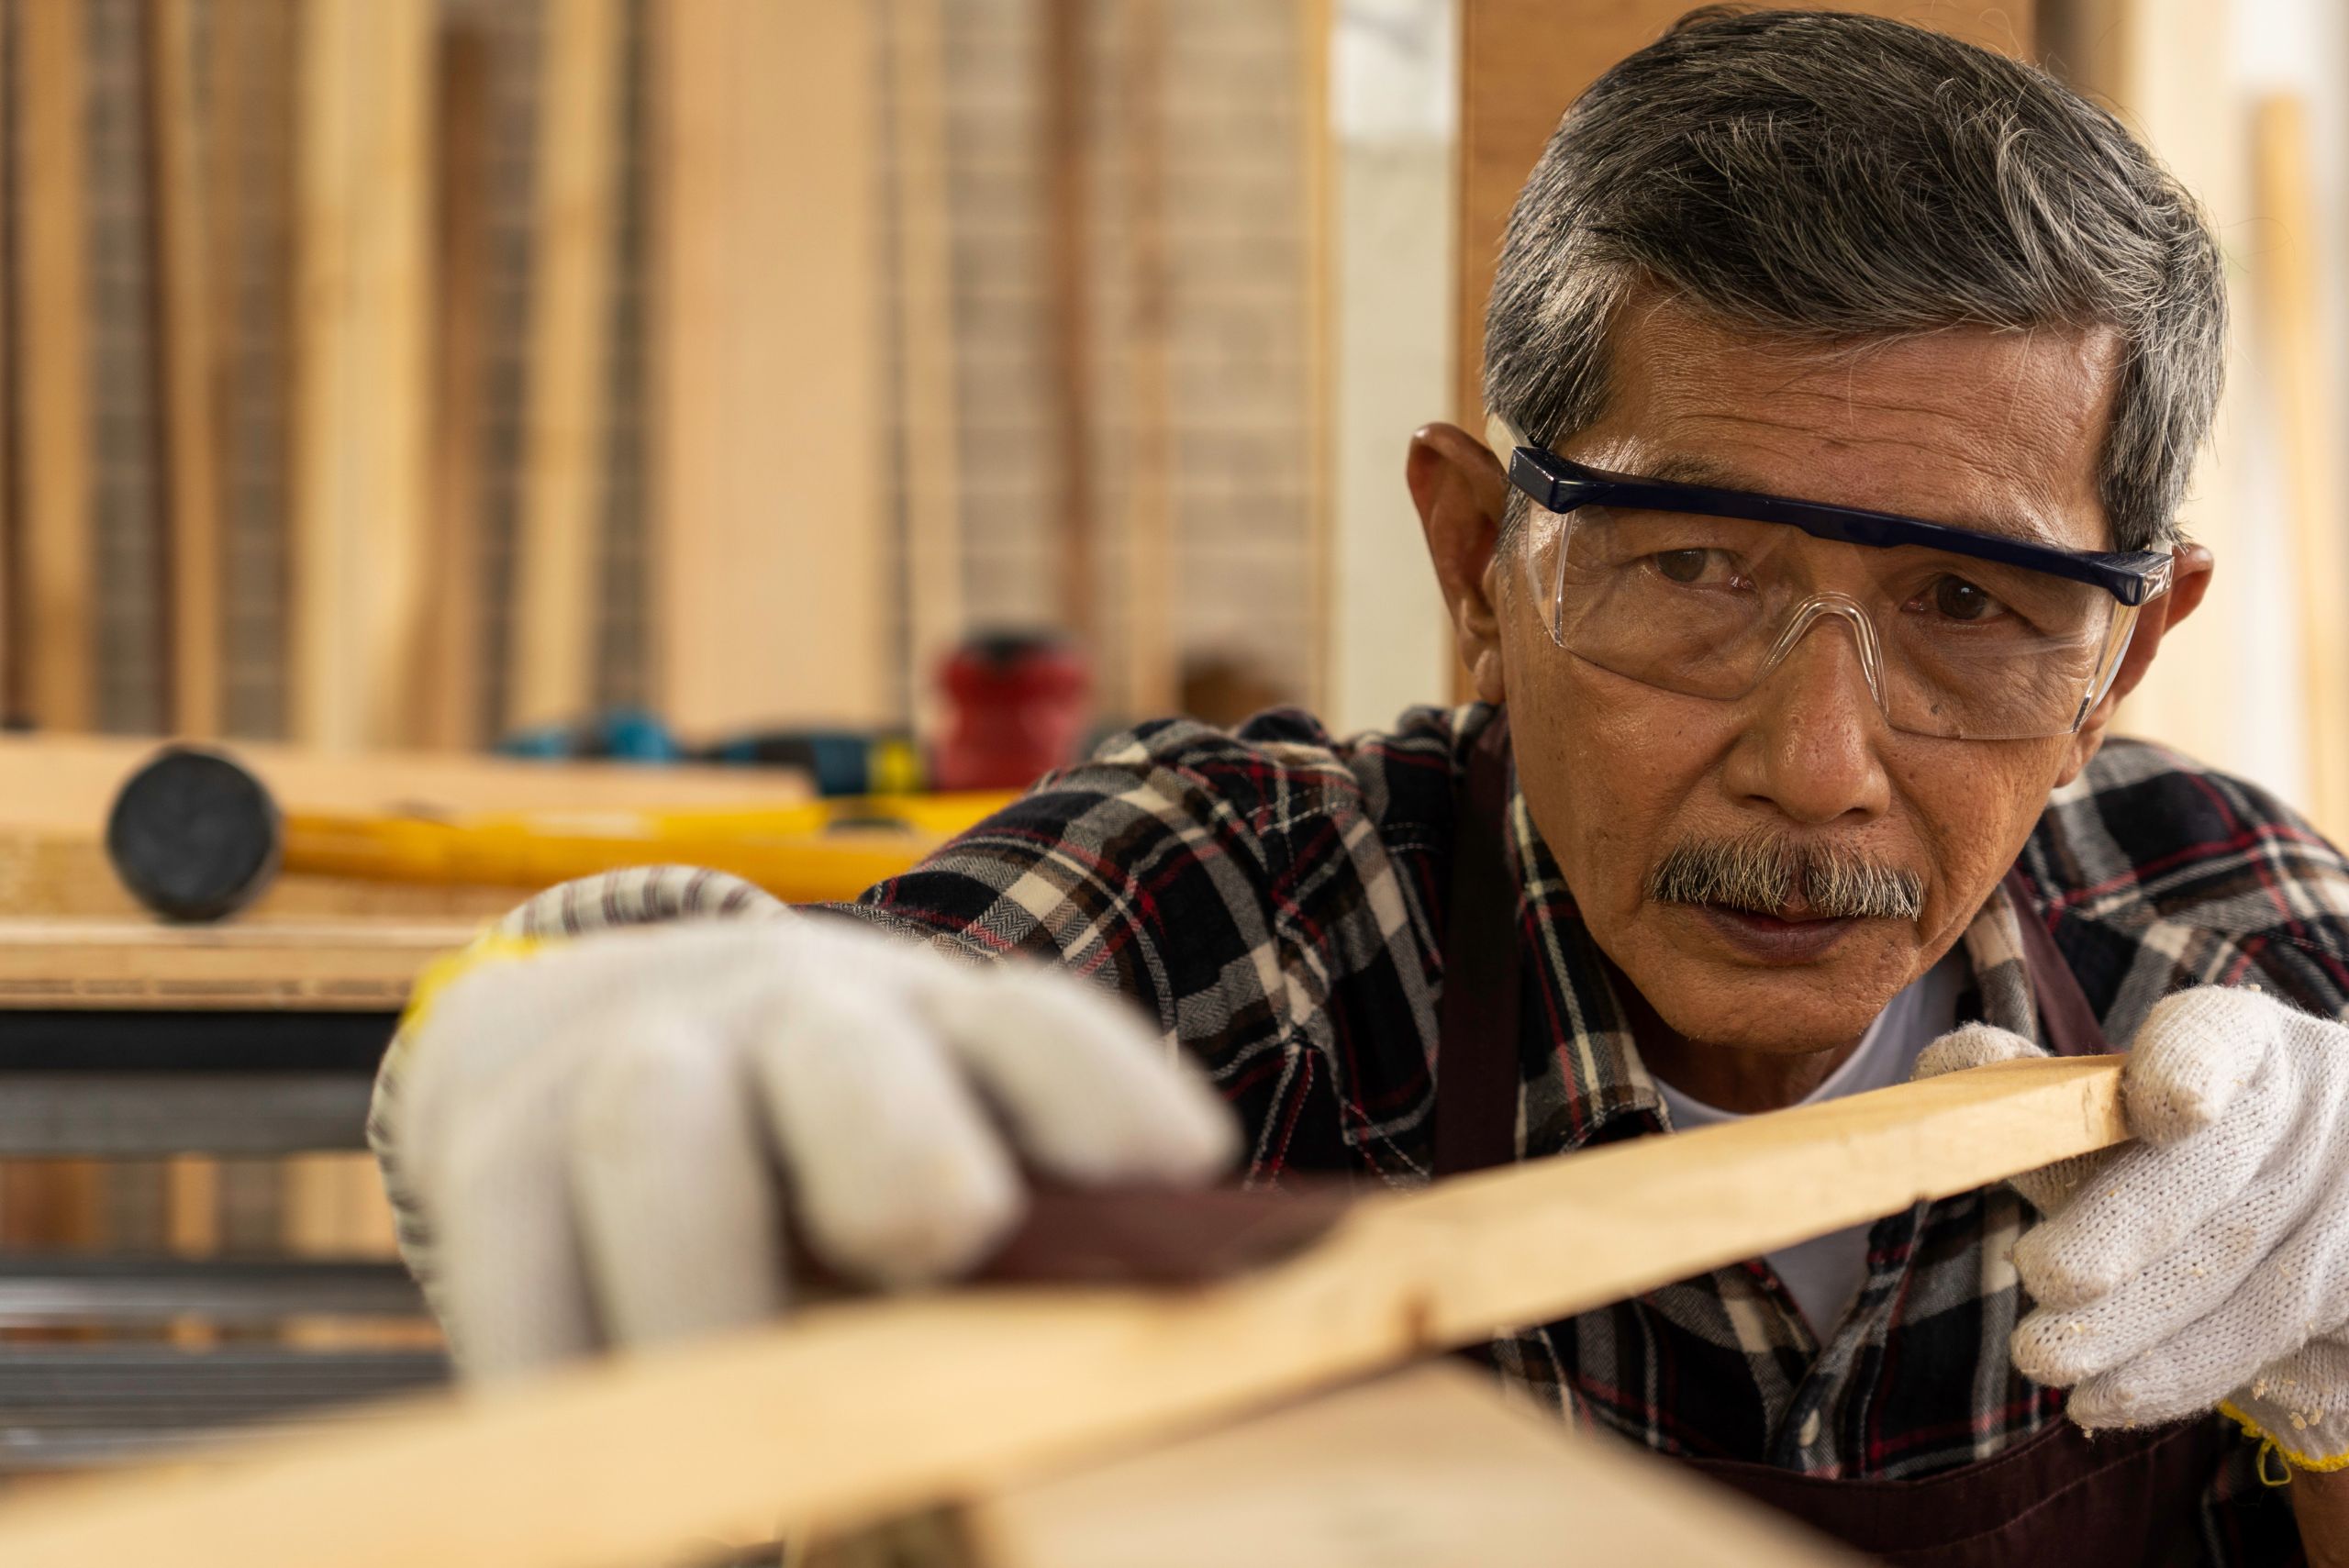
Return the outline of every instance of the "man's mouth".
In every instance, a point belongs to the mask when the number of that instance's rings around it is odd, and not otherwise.
[[[1820,916],[1798,900],[1773,913],[1759,913],[1714,902],[1694,906],[1716,933],[1742,956],[1760,964],[1776,967],[1814,963],[1827,955],[1860,921],[1855,917]]]

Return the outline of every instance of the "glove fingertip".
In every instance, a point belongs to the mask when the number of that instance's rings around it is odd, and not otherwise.
[[[901,1168],[887,1189],[849,1190],[831,1181],[807,1182],[798,1205],[810,1246],[824,1262],[853,1277],[890,1289],[912,1289],[954,1278],[981,1263],[1008,1237],[1027,1210],[1027,1194],[1007,1161],[948,1156]]]
[[[2065,1408],[2072,1420],[2085,1431],[2091,1432],[2145,1424],[2150,1419],[2158,1419],[2141,1410],[2132,1392],[2111,1373],[2081,1380],[2068,1394]]]
[[[1170,1095],[1160,1116],[1150,1124],[1148,1139],[1139,1139],[1126,1151],[1110,1152],[1109,1162],[1127,1168],[1115,1173],[1145,1181],[1184,1188],[1208,1185],[1230,1172],[1239,1161],[1242,1144],[1237,1119],[1226,1105],[1208,1091],[1200,1094]]]
[[[2277,1006],[2260,993],[2237,987],[2202,986],[2174,994],[2155,1005],[2140,1030],[2122,1078],[2124,1109],[2131,1132],[2150,1144],[2164,1145],[2193,1136],[2218,1121],[2254,1075],[2275,1036],[2270,1011]]]
[[[956,1014],[929,997],[926,1008],[941,1038],[985,1087],[1028,1157],[1051,1174],[1085,1185],[1131,1183],[1191,1188],[1211,1182],[1235,1165],[1242,1144],[1235,1116],[1197,1065],[1163,1043],[1130,1006],[1052,972],[1008,965],[967,984],[975,1005]]]
[[[2070,1388],[2084,1385],[2104,1373],[2111,1359],[2096,1325],[2072,1310],[2042,1307],[2025,1317],[2009,1336],[2009,1357],[2016,1369],[2032,1381],[2046,1386]]]
[[[1943,1074],[2009,1061],[2043,1057],[2046,1053],[2031,1041],[2009,1030],[1979,1022],[1969,1024],[1933,1041],[1918,1056],[1910,1075],[1912,1082],[1921,1082]]]
[[[2015,1369],[2030,1381],[2048,1386],[2065,1387],[2074,1380],[2049,1330],[2052,1314],[2044,1308],[2028,1315],[2009,1335],[2009,1353]]]
[[[2060,1218],[2027,1231],[2012,1247],[2012,1261],[2025,1290],[2041,1308],[2070,1311],[2088,1305],[2110,1294],[2132,1270],[2097,1255],[2083,1256]]]

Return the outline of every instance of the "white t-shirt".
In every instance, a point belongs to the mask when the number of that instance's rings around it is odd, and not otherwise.
[[[1954,1028],[1956,1001],[1971,975],[1962,948],[1954,951],[1891,1000],[1869,1028],[1855,1051],[1799,1105],[1814,1104],[1906,1082],[1923,1048]],[[1865,1283],[1867,1249],[1871,1221],[1764,1255],[1798,1305],[1822,1343],[1830,1339]],[[1658,1079],[1655,1083],[1666,1107],[1668,1125],[1676,1131],[1746,1118],[1693,1099]]]

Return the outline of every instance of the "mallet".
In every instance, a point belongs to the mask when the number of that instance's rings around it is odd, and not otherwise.
[[[791,903],[843,900],[909,868],[938,846],[1017,797],[1006,792],[841,798],[769,808],[592,810],[442,816],[280,811],[265,786],[238,762],[217,751],[178,744],[166,748],[126,782],[109,815],[107,854],[126,886],[148,907],[177,920],[215,920],[250,903],[280,870],[378,881],[538,887],[627,866],[682,862],[733,873]]]
[[[125,886],[146,906],[170,918],[195,921],[217,920],[247,905],[268,886],[281,865],[284,819],[275,802],[262,782],[229,758],[198,747],[174,745],[165,749],[129,777],[118,793],[106,820],[106,843],[108,858]]]

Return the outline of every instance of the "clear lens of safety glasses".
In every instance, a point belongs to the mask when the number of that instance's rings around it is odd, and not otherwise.
[[[1586,505],[1564,515],[1533,506],[1526,515],[1527,573],[1550,634],[1562,649],[1610,672],[1683,695],[1732,701],[1752,692],[1825,620],[1851,634],[1870,691],[1893,728],[1933,737],[1986,740],[2044,737],[2074,731],[2111,683],[2138,615],[2101,588],[2043,572],[1918,546],[1882,548],[1817,539],[1784,524]]]

